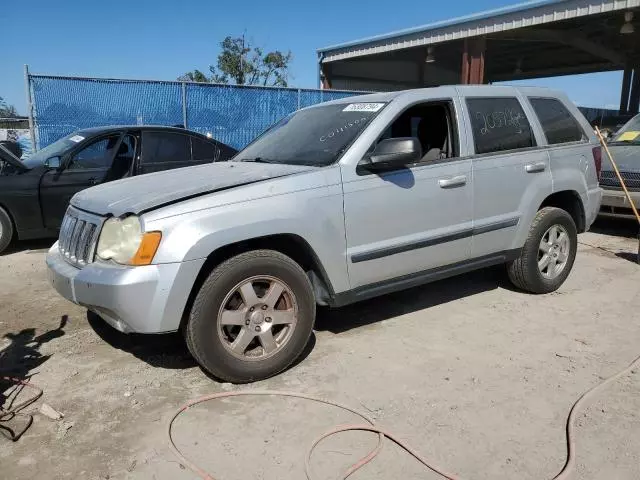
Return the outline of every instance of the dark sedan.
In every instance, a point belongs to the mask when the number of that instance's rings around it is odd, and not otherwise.
[[[14,238],[21,240],[56,236],[69,201],[74,194],[81,190],[94,185],[146,173],[227,160],[237,153],[235,149],[198,133],[179,128],[154,126],[118,126],[93,128],[77,131],[40,150],[22,162],[5,150],[0,149],[0,253],[4,250]]]

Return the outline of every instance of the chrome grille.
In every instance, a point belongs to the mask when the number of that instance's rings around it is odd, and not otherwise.
[[[618,189],[622,189],[619,179],[614,171],[602,170],[600,176],[600,186],[611,187]],[[630,190],[640,190],[640,172],[620,172],[626,186]]]
[[[81,267],[93,262],[94,255],[97,239],[97,235],[101,222],[101,218],[91,216],[70,207],[67,212],[61,226],[59,237],[59,248],[60,252],[66,260],[74,266]]]

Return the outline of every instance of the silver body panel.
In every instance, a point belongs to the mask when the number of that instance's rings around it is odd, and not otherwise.
[[[177,330],[199,271],[210,253],[232,243],[277,234],[295,235],[307,243],[320,263],[332,294],[336,295],[427,270],[521,248],[540,203],[553,192],[568,190],[577,192],[584,204],[586,226],[590,226],[597,214],[602,194],[597,182],[590,151],[597,142],[582,115],[576,114],[589,139],[574,145],[548,146],[526,97],[538,95],[560,99],[575,115],[575,108],[564,95],[544,89],[476,86],[463,86],[417,90],[344,99],[330,103],[390,102],[331,167],[313,167],[232,162],[182,169],[118,181],[83,191],[72,199],[72,209],[90,212],[103,219],[111,215],[140,214],[144,231],[162,231],[163,238],[151,266],[127,267],[88,261],[72,266],[55,244],[47,258],[52,284],[63,296],[100,314],[119,330],[150,333]],[[393,119],[412,104],[432,100],[450,100],[453,104],[459,144],[459,158],[412,166],[398,171],[374,174],[358,172],[357,165]],[[469,118],[464,100],[467,96],[517,96],[529,118],[538,147],[527,150],[475,156]],[[455,188],[442,188],[442,181],[455,183]],[[545,166],[528,172],[529,164]]]

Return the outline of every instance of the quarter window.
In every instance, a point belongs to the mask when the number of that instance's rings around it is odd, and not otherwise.
[[[467,104],[470,116],[476,154],[481,154],[526,148],[536,146],[529,122],[517,98],[502,97],[494,98],[467,98]]]
[[[555,99],[547,98],[530,98],[531,105],[539,119],[548,143],[551,144],[556,144],[579,141],[585,138],[583,131],[573,116],[561,102]]]
[[[193,161],[207,161],[212,162],[217,160],[219,155],[219,150],[216,145],[195,137],[191,137],[192,147],[192,157]]]

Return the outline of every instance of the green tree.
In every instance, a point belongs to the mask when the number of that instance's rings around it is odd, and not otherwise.
[[[14,106],[10,105],[7,105],[6,101],[1,97],[0,98],[0,118],[7,118],[18,117],[17,112]]]
[[[205,74],[198,69],[188,72],[178,78],[179,81],[185,81],[198,82],[205,83],[210,81]]]
[[[209,65],[210,77],[198,70],[186,73],[178,79],[184,81],[207,82],[243,85],[288,86],[289,66],[293,56],[289,50],[285,54],[279,50],[264,53],[263,49],[253,46],[243,37],[234,38],[227,36],[221,43],[221,51],[217,59],[217,65]]]

